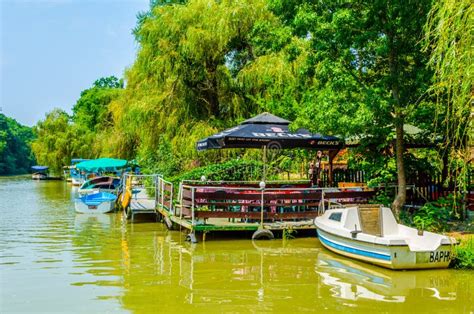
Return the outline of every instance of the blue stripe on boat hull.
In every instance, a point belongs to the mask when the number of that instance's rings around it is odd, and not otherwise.
[[[340,244],[335,243],[329,240],[323,236],[319,230],[318,231],[318,235],[320,239],[320,241],[329,246],[335,249],[345,252],[362,256],[367,257],[378,259],[386,261],[391,261],[391,256],[389,255],[382,254],[363,250],[345,246]]]

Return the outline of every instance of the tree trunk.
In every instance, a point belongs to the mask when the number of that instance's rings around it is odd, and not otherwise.
[[[400,213],[406,201],[406,182],[405,167],[403,158],[404,150],[404,142],[403,135],[404,135],[403,126],[404,122],[399,110],[396,114],[396,141],[395,152],[397,167],[398,192],[392,205],[392,209],[397,220],[398,221]]]
[[[388,58],[390,71],[390,81],[392,95],[394,102],[394,112],[395,116],[394,119],[396,131],[396,137],[395,152],[397,167],[398,192],[392,204],[392,210],[398,222],[400,213],[406,201],[406,178],[404,161],[403,157],[405,148],[404,145],[404,129],[403,131],[404,121],[403,102],[400,95],[400,83],[401,77],[399,69],[399,64],[397,46],[395,43],[397,42],[395,33],[392,29],[388,29],[387,33],[389,45],[389,54]]]

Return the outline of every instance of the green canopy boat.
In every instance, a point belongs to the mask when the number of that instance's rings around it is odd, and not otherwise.
[[[128,166],[128,161],[123,159],[103,158],[98,158],[100,159],[90,160],[84,161],[76,164],[76,168],[82,171],[91,172],[100,172],[115,171],[124,168]]]

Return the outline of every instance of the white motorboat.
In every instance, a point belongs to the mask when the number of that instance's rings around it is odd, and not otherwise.
[[[40,166],[36,165],[31,167],[34,172],[33,171],[32,178],[34,180],[44,180],[48,178],[48,172],[47,174],[49,167],[47,166]]]
[[[414,269],[447,268],[453,255],[453,247],[456,243],[455,239],[450,237],[425,231],[421,231],[397,223],[390,208],[369,204],[328,210],[321,216],[315,219],[318,236],[321,242],[327,249],[345,256],[391,269]]]
[[[88,194],[80,197],[75,200],[75,208],[76,212],[83,213],[105,213],[112,212],[115,207],[115,203],[117,196],[113,194],[105,192],[97,192],[99,193]]]
[[[35,180],[44,180],[48,178],[47,174],[43,173],[33,173],[32,175],[32,179]]]
[[[120,178],[107,176],[100,177],[96,177],[92,179],[85,181],[80,187],[78,191],[81,195],[86,194],[97,193],[95,192],[102,191],[112,193],[116,193],[121,183]]]
[[[80,176],[80,174],[75,174],[71,176],[71,181],[73,186],[81,186],[84,182],[85,181],[83,177]]]

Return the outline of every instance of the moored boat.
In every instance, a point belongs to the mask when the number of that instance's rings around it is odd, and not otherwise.
[[[84,183],[84,179],[78,175],[73,176],[75,175],[71,176],[71,179],[72,185],[77,186],[79,186],[83,184]]]
[[[71,174],[71,170],[73,166],[64,166],[63,169],[63,177],[66,181],[67,182],[72,182]]]
[[[35,180],[45,180],[47,178],[47,174],[41,173],[40,173],[36,172],[38,173],[33,173],[32,175],[32,179]]]
[[[32,179],[35,180],[44,180],[48,178],[48,174],[47,172],[49,168],[48,166],[41,166],[37,165],[31,167],[34,172],[32,174]]]
[[[117,196],[113,194],[105,192],[97,192],[99,193],[88,194],[80,197],[76,199],[75,204],[75,208],[76,212],[83,213],[107,213],[113,211],[115,207],[115,201]]]
[[[93,193],[98,191],[102,191],[111,193],[115,193],[120,185],[120,178],[107,176],[100,177],[96,177],[92,179],[85,181],[81,186],[78,191],[81,194],[88,194]]]
[[[81,171],[76,168],[76,165],[82,162],[90,160],[88,159],[77,158],[71,160],[71,165],[68,167],[70,171],[70,180],[73,186],[81,186],[85,181],[85,176]]]
[[[360,205],[356,206],[327,210],[322,216],[315,218],[318,236],[323,246],[332,251],[345,256],[391,269],[416,269],[447,268],[453,255],[453,247],[456,243],[455,239],[442,235],[415,229],[397,223],[392,212],[389,208],[378,205]]]
[[[87,193],[91,191],[84,191],[87,189],[86,184],[89,186],[89,184],[94,185],[95,180],[90,183],[86,183],[87,180],[100,176],[107,178],[108,179],[97,179],[100,180],[109,180],[107,175],[113,174],[115,176],[120,176],[121,174],[129,165],[127,160],[108,158],[98,158],[100,159],[89,160],[83,161],[75,165],[75,171],[81,174],[82,181],[76,180],[73,174],[73,181],[73,185],[80,185],[81,187],[79,191],[81,193]],[[101,182],[108,186],[100,188],[100,190],[104,189],[111,190],[110,186],[113,185],[117,188],[120,182],[112,180],[110,184],[106,182]],[[93,189],[98,190],[97,188],[91,187]]]

